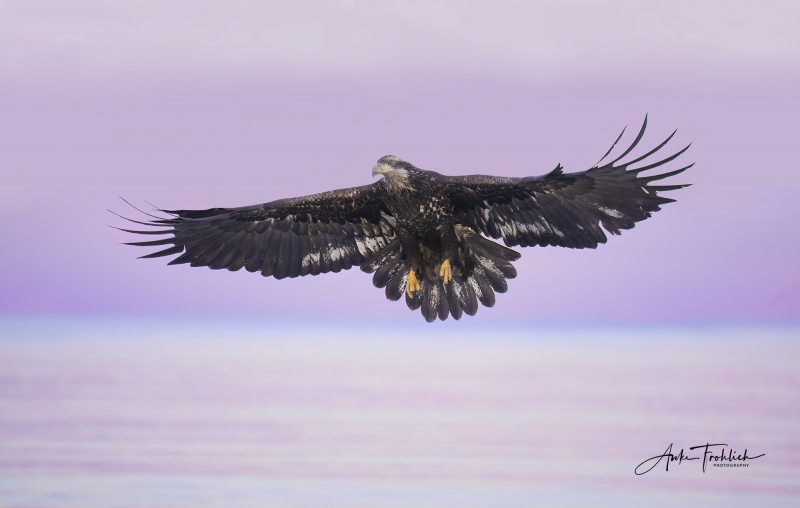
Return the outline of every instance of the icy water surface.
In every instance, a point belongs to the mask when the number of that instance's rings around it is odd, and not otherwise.
[[[800,330],[793,328],[611,329],[510,327],[466,324],[419,326],[302,326],[208,321],[44,320],[0,319],[0,506],[41,507],[326,507],[669,506],[677,505],[797,506],[800,501]],[[633,474],[638,463],[663,453],[672,442],[674,454],[700,444],[724,443],[750,456],[766,454],[739,468],[702,467],[701,460],[659,465],[643,476]]]

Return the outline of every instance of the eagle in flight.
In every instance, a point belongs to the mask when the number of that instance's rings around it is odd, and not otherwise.
[[[600,166],[621,139],[625,129],[598,163],[584,172],[564,173],[560,164],[544,176],[516,178],[480,175],[450,176],[424,170],[391,154],[379,159],[371,172],[384,178],[368,185],[237,208],[213,208],[205,210],[158,210],[169,216],[134,222],[159,229],[122,231],[150,235],[170,235],[160,240],[127,243],[138,246],[169,246],[142,258],[152,258],[181,254],[168,263],[232,270],[243,269],[280,279],[346,270],[356,266],[373,275],[374,286],[385,289],[386,298],[394,301],[404,298],[409,309],[419,309],[427,322],[476,314],[480,303],[488,308],[495,304],[495,294],[507,291],[507,280],[517,276],[513,263],[521,254],[507,247],[556,246],[571,248],[594,248],[608,240],[603,229],[614,235],[647,218],[663,204],[675,201],[658,194],[688,185],[650,185],[654,182],[683,172],[694,164],[668,172],[647,176],[641,174],[678,158],[689,146],[655,163],[647,160],[667,144],[676,132],[647,153],[626,162],[620,162],[640,143],[647,125],[647,116],[633,143],[617,158]],[[489,240],[502,238],[506,247]]]

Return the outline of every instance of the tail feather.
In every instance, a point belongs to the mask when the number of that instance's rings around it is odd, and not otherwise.
[[[467,237],[471,248],[489,258],[493,258],[509,262],[518,260],[521,256],[518,252],[489,240],[477,234],[473,234]]]
[[[494,306],[495,302],[495,295],[491,286],[483,273],[483,267],[478,265],[472,275],[468,280],[481,304],[490,308]]]
[[[458,267],[453,267],[453,278],[451,283],[447,285],[443,285],[443,290],[446,296],[447,303],[451,314],[455,320],[459,320],[463,314],[465,305],[466,304],[465,283]]]
[[[517,273],[512,263],[521,256],[515,251],[497,244],[469,230],[459,232],[464,256],[451,267],[452,279],[445,285],[441,277],[429,275],[438,272],[430,267],[416,271],[420,289],[410,297],[405,289],[411,268],[410,261],[404,257],[399,241],[393,241],[371,259],[362,264],[362,270],[369,273],[374,272],[373,282],[376,287],[384,288],[387,299],[397,301],[405,295],[406,305],[413,311],[419,309],[426,321],[445,320],[450,316],[457,320],[464,314],[471,316],[476,315],[479,305],[493,307],[496,301],[496,293],[505,293],[508,289],[507,279],[515,278]]]
[[[432,298],[432,289],[434,284],[426,281],[426,283],[422,284],[422,291],[423,293],[421,311],[424,318],[428,323],[435,321],[437,316],[437,310],[439,302]]]
[[[443,284],[439,279],[430,283],[429,300],[434,308],[438,310],[438,316],[440,320],[445,321],[450,314],[449,304],[446,292]]]
[[[418,309],[422,306],[423,300],[419,295],[423,293],[421,291],[413,298],[409,297],[408,293],[406,292],[405,300],[408,307],[410,309],[413,311]],[[425,283],[421,282],[421,285]],[[423,310],[423,316],[425,315]]]
[[[446,286],[444,288],[449,309],[450,313],[455,320],[459,320],[463,313],[463,309],[461,305],[461,302],[457,294],[457,283],[454,281],[453,283]]]
[[[399,240],[396,239],[388,244],[370,259],[364,262],[361,266],[361,270],[367,273],[372,273],[379,269],[382,266],[390,262],[393,257],[401,255],[401,246]]]
[[[480,269],[478,270],[494,290],[499,293],[505,293],[508,289],[508,285],[501,269],[491,260],[480,257],[479,262]]]
[[[477,296],[471,284],[467,281],[458,281],[458,283],[453,287],[459,299],[462,308],[467,315],[474,316],[477,312],[479,306]]]
[[[388,284],[397,271],[401,268],[403,264],[399,253],[393,257],[389,258],[387,262],[376,270],[373,276],[373,283],[376,288],[383,288]]]
[[[409,272],[409,270],[405,263],[398,263],[395,270],[393,271],[390,279],[386,286],[385,293],[388,300],[395,301],[399,300],[405,292],[406,284]]]
[[[437,314],[438,302],[433,299],[431,294],[433,283],[427,279],[420,279],[420,289],[418,298],[421,298],[421,313],[427,322],[431,322],[435,321]]]

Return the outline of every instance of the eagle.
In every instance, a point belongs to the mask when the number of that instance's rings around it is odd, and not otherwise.
[[[125,244],[146,247],[169,246],[141,258],[153,258],[181,254],[168,263],[237,271],[241,269],[280,279],[337,272],[355,267],[373,275],[373,284],[394,302],[403,298],[411,311],[419,309],[427,322],[475,315],[480,305],[493,307],[496,294],[508,291],[507,280],[517,276],[513,264],[521,255],[509,247],[554,246],[591,250],[608,241],[604,230],[616,236],[674,200],[658,194],[689,185],[650,185],[654,182],[681,173],[694,165],[644,177],[643,172],[668,164],[687,150],[688,146],[654,163],[648,160],[671,140],[677,130],[651,151],[622,163],[640,142],[647,128],[647,116],[632,144],[621,155],[602,165],[622,138],[625,128],[599,162],[584,172],[564,173],[560,164],[543,176],[507,177],[480,175],[448,176],[420,168],[391,154],[380,158],[372,169],[372,175],[383,177],[371,184],[236,208],[213,208],[202,210],[162,210],[145,220],[126,219],[151,229],[116,229],[142,235],[168,235],[160,239]],[[502,238],[505,247],[491,240]]]

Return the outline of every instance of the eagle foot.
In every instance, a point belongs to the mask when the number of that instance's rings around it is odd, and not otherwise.
[[[449,260],[445,260],[441,265],[439,275],[443,278],[443,282],[446,286],[452,279],[452,274],[451,265]]]
[[[406,291],[409,298],[413,299],[414,295],[413,293],[420,290],[421,288],[416,276],[416,272],[413,268],[409,273],[406,286]]]

